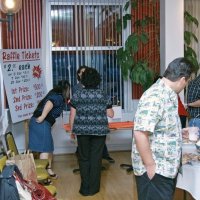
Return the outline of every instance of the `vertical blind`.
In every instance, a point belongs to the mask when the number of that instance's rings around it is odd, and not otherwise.
[[[83,65],[90,67],[96,68],[102,77],[102,81],[100,87],[105,90],[112,100],[114,104],[119,104],[123,105],[123,80],[122,82],[120,67],[117,62],[116,57],[116,52],[118,48],[122,46],[122,36],[116,32],[116,26],[117,18],[122,18],[123,6],[123,0],[114,0],[107,1],[101,0],[97,1],[93,0],[79,0],[75,1],[69,0],[63,1],[51,1],[51,12],[52,34],[52,58],[53,84],[56,85],[59,80],[66,79],[70,82],[72,87],[77,83],[76,72],[79,67]]]

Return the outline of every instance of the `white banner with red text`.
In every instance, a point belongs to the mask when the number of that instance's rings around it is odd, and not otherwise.
[[[13,124],[14,123],[25,120],[30,118],[38,103],[46,94],[45,75],[44,73],[45,67],[41,65],[41,49],[2,49],[0,55],[1,65],[6,93],[12,120]]]

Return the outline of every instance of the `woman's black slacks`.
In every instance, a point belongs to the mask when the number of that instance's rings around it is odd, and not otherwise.
[[[101,136],[87,135],[77,135],[78,144],[79,160],[80,173],[81,177],[81,182],[80,193],[85,196],[93,195],[98,192],[99,192],[100,186],[101,172],[102,158],[102,154],[105,143],[106,136],[105,135]]]

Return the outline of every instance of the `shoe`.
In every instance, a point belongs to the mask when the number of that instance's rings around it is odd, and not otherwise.
[[[129,173],[133,172],[133,167],[132,166],[126,169],[127,173]]]
[[[44,185],[48,185],[47,186],[52,184],[52,181],[49,179],[42,181],[43,186]]]
[[[58,175],[54,173],[50,167],[47,168],[48,175],[49,173],[50,178],[55,179],[59,178],[58,177]]]
[[[99,191],[92,193],[87,193],[80,191],[79,192],[80,194],[84,196],[92,196],[99,192]]]
[[[110,163],[115,163],[115,160],[109,156],[105,157],[102,158],[106,160]]]
[[[75,174],[79,174],[80,173],[80,169],[78,168],[74,169],[73,170],[74,175]]]

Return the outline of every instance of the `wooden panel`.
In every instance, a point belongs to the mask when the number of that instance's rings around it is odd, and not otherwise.
[[[142,19],[146,16],[151,17],[153,17],[155,21],[151,24],[145,27],[145,31],[149,34],[149,41],[146,45],[141,45],[138,53],[136,57],[135,58],[136,60],[143,59],[148,60],[149,64],[149,67],[159,74],[160,72],[160,45],[159,43],[160,27],[159,23],[160,19],[159,12],[160,14],[160,6],[159,1],[140,0],[139,2],[138,0],[138,8],[132,10],[132,15],[134,16],[134,20],[132,20],[132,32],[137,32],[137,28],[135,24],[136,19],[137,20]],[[133,84],[132,87],[132,98],[135,99],[139,99],[141,96],[143,92],[142,87],[137,84]]]

